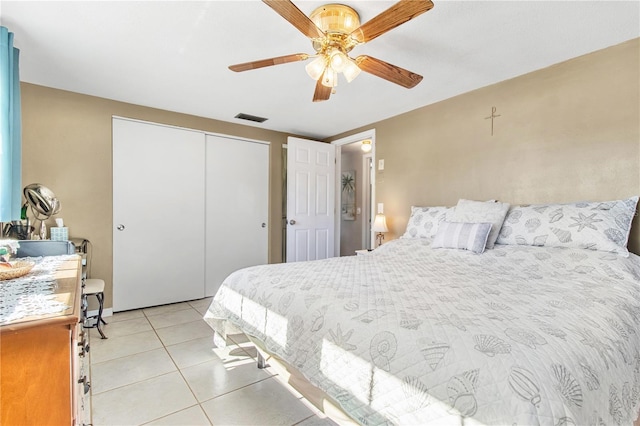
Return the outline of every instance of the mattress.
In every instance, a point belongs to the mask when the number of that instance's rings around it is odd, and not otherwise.
[[[258,266],[236,271],[225,280],[204,317],[222,338],[229,323],[261,342],[266,349],[299,370],[309,382],[326,392],[353,419],[364,425],[414,424],[605,425],[633,424],[640,407],[640,258],[632,254],[627,258],[604,252],[581,249],[501,245],[480,255],[458,250],[432,249],[429,239],[399,239],[387,243],[369,254],[307,262]]]

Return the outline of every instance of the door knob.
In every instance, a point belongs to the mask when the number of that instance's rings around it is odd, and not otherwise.
[[[295,225],[296,223],[296,221],[292,219],[290,221],[289,219],[289,224],[291,225]]]
[[[266,223],[262,223],[261,226],[263,228],[267,227],[266,226]]]
[[[125,226],[121,224],[120,223],[117,227],[117,230],[122,231],[125,229]]]

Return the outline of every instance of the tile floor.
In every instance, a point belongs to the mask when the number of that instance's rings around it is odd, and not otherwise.
[[[202,319],[211,299],[193,301],[119,313],[106,319],[109,324],[103,328],[108,339],[102,340],[94,328],[90,330],[90,361],[92,389],[91,397],[93,425],[291,425],[309,426],[334,424],[302,397],[282,385],[278,376],[268,369],[258,370],[255,360],[255,348],[245,340],[223,349],[213,347],[211,328]]]

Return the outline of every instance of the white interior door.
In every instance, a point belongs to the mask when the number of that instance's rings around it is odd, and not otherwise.
[[[330,144],[290,137],[287,144],[287,251],[286,261],[290,262],[322,259],[334,256],[335,196],[335,146]]]
[[[113,304],[114,312],[200,298],[204,297],[204,228],[205,138],[204,133],[153,124],[113,118]]]
[[[268,263],[269,203],[269,144],[207,134],[206,140],[206,296],[213,296],[223,281],[231,272],[245,267]]]

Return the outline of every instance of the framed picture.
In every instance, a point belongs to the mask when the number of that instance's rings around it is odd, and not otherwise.
[[[341,177],[341,212],[342,220],[354,221],[356,218],[355,194],[356,182],[356,177],[355,170],[351,170],[349,171],[343,171]]]

